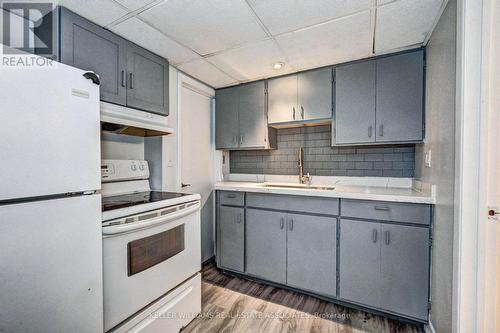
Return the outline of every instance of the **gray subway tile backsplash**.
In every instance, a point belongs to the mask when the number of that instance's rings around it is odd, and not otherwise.
[[[278,129],[278,150],[230,151],[230,173],[265,174],[298,175],[298,151],[300,147],[304,147],[304,170],[312,175],[331,176],[374,176],[397,177],[413,177],[415,166],[415,145],[393,145],[346,147],[331,147],[331,129],[330,125],[285,129]]]

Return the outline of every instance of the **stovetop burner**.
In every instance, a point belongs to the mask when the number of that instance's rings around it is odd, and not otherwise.
[[[184,193],[167,192],[151,191],[147,191],[145,192],[140,192],[128,194],[105,197],[102,198],[102,211],[106,211],[128,207],[170,199],[177,198],[184,196],[189,195]]]

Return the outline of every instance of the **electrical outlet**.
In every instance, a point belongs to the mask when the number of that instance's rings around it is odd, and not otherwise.
[[[431,150],[428,150],[425,154],[425,165],[427,168],[431,168],[431,163],[432,157]]]

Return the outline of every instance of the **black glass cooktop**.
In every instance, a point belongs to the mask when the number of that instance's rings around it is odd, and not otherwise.
[[[142,204],[149,203],[176,198],[184,196],[189,195],[184,193],[164,192],[154,191],[148,191],[146,192],[141,192],[129,194],[106,197],[102,197],[102,211],[107,211],[122,208],[129,207]]]

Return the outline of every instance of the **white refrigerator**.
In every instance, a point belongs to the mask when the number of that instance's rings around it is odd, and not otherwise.
[[[36,68],[0,69],[0,332],[103,332],[101,211],[99,91],[98,78],[94,75],[56,62],[52,68]]]

